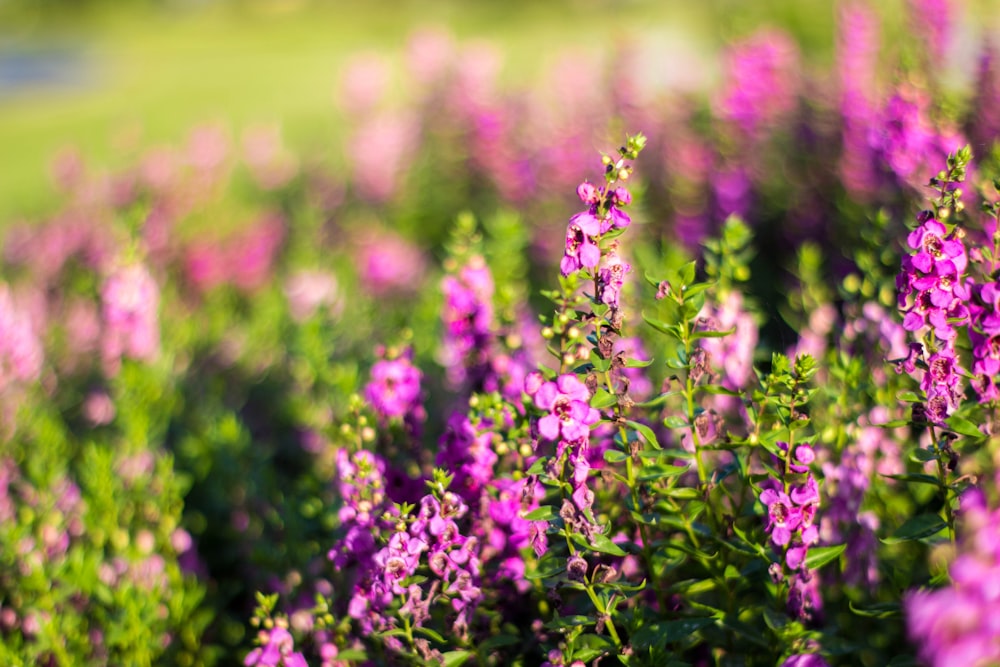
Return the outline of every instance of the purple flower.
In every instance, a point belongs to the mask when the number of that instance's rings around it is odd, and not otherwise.
[[[436,466],[452,471],[455,476],[451,486],[470,503],[478,502],[481,490],[494,479],[494,466],[499,458],[493,450],[493,434],[485,424],[478,430],[465,414],[455,413],[450,417],[445,431],[440,440]]]
[[[362,288],[378,296],[395,293],[406,293],[415,292],[420,285],[426,269],[426,261],[420,249],[405,239],[388,231],[376,229],[367,231],[358,238],[356,251],[358,255],[357,265],[360,275]]]
[[[444,333],[441,360],[447,371],[449,382],[456,388],[468,383],[475,389],[479,388],[491,378],[490,347],[493,340],[493,301],[494,285],[491,272],[482,257],[474,256],[454,275],[446,276],[442,282],[442,288],[445,298],[442,314]]]
[[[396,532],[391,536],[388,545],[375,554],[373,561],[383,581],[384,585],[396,595],[401,595],[405,593],[405,589],[402,585],[403,581],[414,574],[420,562],[420,554],[428,548],[424,540],[415,538],[404,532]]]
[[[365,397],[380,416],[387,418],[402,417],[413,411],[419,404],[421,388],[421,373],[405,356],[391,360],[381,360],[375,363],[371,370],[371,380],[365,390]]]

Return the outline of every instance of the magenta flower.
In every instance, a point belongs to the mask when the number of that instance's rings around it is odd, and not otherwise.
[[[568,276],[583,268],[594,268],[599,264],[601,255],[599,248],[581,226],[575,223],[571,222],[567,228],[566,241],[564,256],[560,263],[561,275]]]
[[[969,289],[967,284],[960,278],[958,269],[954,263],[948,260],[935,262],[930,273],[914,278],[911,282],[912,288],[925,291],[932,306],[939,308],[948,308],[956,299],[969,300]]]
[[[920,659],[932,667],[949,667],[953,665],[994,665],[1000,661],[1000,625],[996,622],[1000,601],[1000,545],[996,528],[1000,512],[985,508],[981,493],[962,496],[962,530],[958,544],[958,554],[949,569],[952,585],[935,591],[921,590],[910,591],[903,600],[909,635],[917,645]]]
[[[715,106],[719,117],[737,126],[746,137],[754,138],[762,134],[794,108],[797,82],[795,73],[798,57],[794,42],[784,33],[763,31],[738,44],[733,45],[727,55],[726,72],[726,83]]]
[[[955,272],[959,274],[964,272],[967,265],[967,259],[964,245],[956,239],[947,238],[947,229],[942,223],[931,217],[929,212],[925,212],[921,217],[928,218],[922,225],[908,234],[907,241],[909,246],[918,252],[912,256],[911,260],[915,269],[925,273],[930,273],[933,266],[940,262],[949,261],[954,265]]]
[[[382,579],[383,585],[397,595],[403,595],[406,591],[402,584],[404,580],[413,575],[420,563],[420,554],[428,548],[427,544],[423,539],[415,538],[405,532],[397,532],[392,535],[387,546],[374,555],[374,562]]]
[[[294,652],[294,640],[287,629],[279,625],[269,630],[261,630],[261,639],[265,642],[263,646],[254,649],[246,657],[243,664],[247,667],[259,666],[264,667],[307,667],[307,663],[301,652]]]
[[[778,491],[772,488],[768,488],[761,493],[760,500],[768,508],[768,520],[766,529],[771,535],[771,539],[776,546],[783,546],[789,544],[793,532],[800,527],[802,514],[800,509],[794,505],[790,497],[783,491]]]
[[[419,403],[421,387],[421,373],[405,356],[392,360],[382,360],[374,364],[371,371],[371,380],[365,390],[365,397],[380,415],[387,418],[402,417],[410,413]]]
[[[784,661],[780,667],[830,667],[821,655],[816,653],[809,654],[798,654],[791,656]]]
[[[628,190],[622,187],[607,189],[584,182],[578,186],[577,193],[582,202],[589,206],[588,210],[576,214],[571,217],[567,229],[565,251],[559,267],[563,276],[567,276],[583,268],[596,268],[601,260],[601,252],[597,242],[602,235],[613,229],[622,229],[631,225],[631,217],[620,208],[631,203],[631,195]]]
[[[600,300],[605,304],[615,309],[619,308],[621,292],[624,285],[625,277],[632,269],[631,265],[618,255],[616,246],[608,250],[598,274],[597,287]],[[617,245],[613,242],[612,246]]]
[[[590,391],[574,374],[563,374],[554,382],[547,382],[541,386],[534,398],[536,406],[550,413],[539,420],[539,433],[547,439],[573,441],[589,438],[589,426],[597,422],[600,418],[599,412],[589,406]]]

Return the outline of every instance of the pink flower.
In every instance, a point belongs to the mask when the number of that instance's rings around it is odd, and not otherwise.
[[[16,304],[6,286],[0,285],[0,390],[14,382],[24,383],[33,382],[40,376],[43,359],[43,349],[28,312]]]
[[[104,324],[103,354],[105,362],[111,369],[116,370],[118,361],[122,356],[149,362],[157,356],[160,342],[158,316],[159,288],[143,264],[133,264],[118,269],[108,277],[101,290],[102,304],[102,316]]]

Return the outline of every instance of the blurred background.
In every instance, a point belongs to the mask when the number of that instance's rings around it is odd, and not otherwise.
[[[372,51],[390,59],[400,59],[415,29],[444,29],[457,41],[487,40],[503,53],[501,78],[526,84],[566,50],[596,53],[627,41],[638,52],[646,87],[694,89],[711,87],[718,77],[720,46],[768,24],[789,32],[798,41],[806,66],[827,67],[832,59],[836,5],[832,0],[704,0],[696,3],[653,0],[448,1],[230,0],[0,0],[0,221],[46,213],[52,189],[49,164],[60,150],[75,148],[90,161],[113,167],[115,162],[132,159],[140,147],[181,141],[194,125],[216,123],[236,134],[249,123],[277,123],[290,147],[318,159],[337,159],[339,94],[342,69],[352,54]],[[994,16],[984,0],[965,0],[980,23],[959,29],[982,30],[982,18]],[[893,5],[900,2],[877,2],[887,30],[904,29],[893,25]]]
[[[133,649],[158,655],[172,636],[171,655],[238,665],[253,645],[248,620],[258,591],[280,591],[292,610],[330,593],[328,550],[343,535],[334,457],[351,437],[366,376],[377,359],[408,354],[425,375],[427,421],[422,432],[383,438],[386,458],[410,461],[404,442],[424,458],[397,475],[397,491],[428,469],[462,381],[443,315],[443,282],[480,255],[496,270],[496,341],[518,398],[526,371],[547,357],[536,314],[552,310],[539,291],[553,286],[579,181],[601,176],[600,152],[638,130],[650,137],[631,185],[637,201],[626,250],[636,278],[684,265],[732,214],[747,220],[757,252],[726,279],[759,329],[758,361],[768,364],[772,349],[821,352],[856,306],[872,305],[871,322],[891,321],[902,239],[931,177],[959,145],[972,144],[983,184],[1000,175],[1000,18],[998,0],[400,0],[0,0],[0,268],[0,366],[0,385],[15,359],[24,403],[0,386],[0,442],[5,410],[25,415],[10,446],[25,488],[60,494],[79,479],[88,523],[63,541],[41,577],[0,579],[0,592],[18,590],[17,615],[58,608],[25,649],[44,656],[66,644],[102,663],[88,632],[95,627],[126,638],[102,664],[135,664]],[[167,565],[172,582],[156,593],[175,607],[167,619],[129,579],[98,579],[98,565],[143,568],[152,555]],[[23,539],[65,522],[61,510],[31,523],[0,520],[0,551],[16,569]],[[155,532],[153,553],[133,548],[129,536]],[[878,642],[902,644],[902,627],[883,631]],[[864,664],[887,665],[889,650],[877,649]],[[124,603],[106,604],[97,594],[123,591]],[[118,485],[112,466],[138,471]],[[163,482],[151,492],[134,480]],[[118,619],[139,620],[123,634]]]

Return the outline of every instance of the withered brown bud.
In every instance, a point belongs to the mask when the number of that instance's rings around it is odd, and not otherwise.
[[[569,558],[567,565],[567,575],[570,580],[575,581],[583,582],[587,572],[588,566],[586,561],[582,558],[578,556],[573,556]]]
[[[701,379],[707,375],[711,376],[710,361],[710,354],[703,348],[698,347],[692,354],[689,361],[690,365],[690,377],[693,383],[697,384]]]

